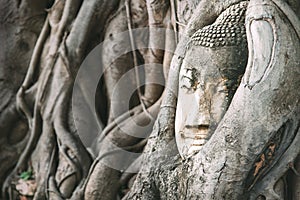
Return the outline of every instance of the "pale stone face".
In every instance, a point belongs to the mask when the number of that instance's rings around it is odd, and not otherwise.
[[[186,157],[199,150],[204,145],[216,128],[226,111],[233,95],[228,93],[233,89],[232,82],[236,82],[245,68],[240,69],[239,65],[235,56],[241,53],[237,47],[223,47],[215,49],[199,46],[193,46],[187,53],[182,65],[179,76],[179,83],[178,98],[175,125],[176,140],[181,157]]]

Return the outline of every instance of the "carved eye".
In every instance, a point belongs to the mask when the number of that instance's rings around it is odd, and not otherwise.
[[[195,68],[187,68],[183,70],[185,70],[185,73],[182,75],[180,81],[181,79],[182,84],[181,88],[188,90],[186,91],[191,93],[195,91],[198,87],[200,83],[199,79],[198,81],[199,74]]]

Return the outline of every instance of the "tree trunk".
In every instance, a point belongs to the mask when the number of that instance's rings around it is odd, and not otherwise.
[[[0,153],[0,185],[2,189],[1,199],[194,199],[299,199],[300,141],[299,71],[300,39],[300,4],[298,0],[107,0],[46,0],[42,1],[28,0],[4,1],[0,3],[1,16],[0,39],[3,48],[0,54]],[[208,123],[204,124],[199,120],[205,117],[201,109],[207,109]]]

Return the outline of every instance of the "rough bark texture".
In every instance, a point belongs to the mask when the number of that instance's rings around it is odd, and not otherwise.
[[[299,199],[300,108],[299,104],[300,50],[300,4],[298,0],[137,0],[59,0],[53,1],[21,0],[9,1],[5,0],[0,2],[0,41],[2,45],[0,56],[0,183],[2,189],[1,199],[206,199]],[[228,76],[222,77],[232,82],[226,88],[228,95],[220,120],[209,126],[211,131],[206,143],[191,155],[181,157],[181,149],[175,135],[175,118],[179,113],[176,107],[179,98],[183,98],[178,91],[182,80],[180,69],[190,64],[200,70],[212,63],[218,67],[222,76],[223,67],[231,63],[241,66],[237,75],[231,75],[231,67],[224,68]],[[80,68],[89,54],[99,43],[101,48],[96,57],[101,57],[87,67],[91,77],[81,76]],[[202,84],[194,80],[204,76],[198,73],[192,75],[191,88],[195,90]],[[211,106],[214,100],[210,93],[205,99]],[[236,19],[241,19],[242,27],[235,28]],[[247,10],[240,13],[236,7],[243,5]],[[187,108],[192,107],[184,99],[180,99]]]
[[[51,1],[1,1],[0,10],[1,16],[0,29],[0,42],[2,47],[0,53],[0,61],[1,65],[0,70],[0,119],[1,156],[0,185],[2,185],[5,178],[11,168],[15,165],[20,154],[24,148],[28,139],[27,133],[28,131],[28,125],[26,120],[18,111],[16,107],[16,94],[18,89],[21,85],[23,79],[26,73],[30,60],[34,46],[40,32],[47,13],[46,13],[45,9],[51,5]]]

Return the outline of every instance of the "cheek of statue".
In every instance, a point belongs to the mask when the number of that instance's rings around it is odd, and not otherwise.
[[[227,107],[227,96],[225,84],[225,80],[223,80],[221,76],[218,76],[218,69],[211,64],[207,63],[199,68],[193,68],[187,67],[188,63],[183,63],[182,69],[180,72],[180,77],[178,98],[176,115],[175,126],[176,140],[179,151],[182,157],[186,157],[196,152],[204,145],[211,135],[225,112]]]

